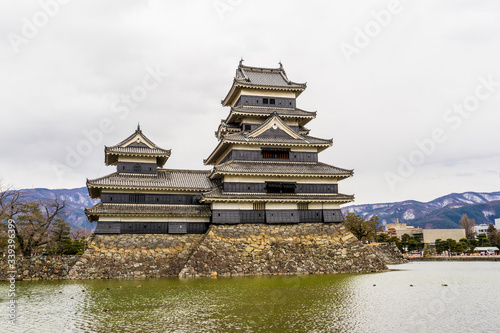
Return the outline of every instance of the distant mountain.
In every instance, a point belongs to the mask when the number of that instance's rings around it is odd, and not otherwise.
[[[494,218],[500,218],[500,192],[486,193],[467,192],[458,194],[454,193],[438,198],[429,202],[422,202],[410,200],[400,202],[354,205],[342,208],[342,213],[353,212],[366,218],[376,214],[382,223],[393,223],[397,217],[400,222],[417,227],[428,228],[460,228],[458,222],[463,213],[476,220],[476,224],[487,223],[494,223]],[[90,198],[86,187],[71,189],[26,189],[22,190],[28,200],[49,199],[57,198],[67,201],[63,216],[73,228],[95,229],[95,223],[90,223],[84,213],[84,209],[95,205],[100,200]]]
[[[469,218],[475,218],[476,224],[487,223],[485,224],[494,223],[494,218],[500,218],[500,192],[486,193],[467,192],[463,193],[453,193],[433,200],[429,202],[422,202],[410,200],[400,202],[375,204],[355,205],[342,208],[343,213],[352,212],[367,218],[373,215],[377,215],[383,224],[393,223],[397,217],[401,223],[406,223],[411,226],[425,228],[460,228],[459,223],[462,214],[466,213]]]
[[[90,223],[87,218],[83,210],[96,204],[101,200],[97,199],[90,199],[86,186],[81,188],[69,189],[45,189],[43,188],[27,189],[20,190],[24,193],[25,200],[52,200],[56,198],[66,201],[66,206],[62,213],[62,217],[69,223],[72,228],[76,228],[95,229],[95,223]]]

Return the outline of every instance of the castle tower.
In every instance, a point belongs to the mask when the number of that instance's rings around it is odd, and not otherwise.
[[[318,153],[332,146],[333,140],[313,137],[305,126],[316,117],[316,113],[296,108],[296,98],[306,89],[306,84],[289,81],[281,63],[279,68],[261,68],[245,66],[240,62],[231,89],[221,104],[230,108],[229,114],[221,123],[216,133],[219,143],[204,163],[213,166],[212,170],[198,171],[162,169],[172,152],[157,146],[143,134],[139,127],[133,134],[115,146],[105,148],[105,164],[117,166],[116,172],[101,178],[86,181],[91,198],[101,198],[100,203],[86,210],[89,220],[97,221],[96,234],[82,258],[69,273],[70,278],[84,278],[246,275],[277,274],[316,274],[370,272],[386,270],[384,263],[345,228],[339,205],[353,201],[353,196],[338,193],[338,182],[353,175],[352,171],[319,162]]]
[[[297,83],[289,80],[281,63],[279,68],[263,68],[244,66],[241,60],[231,88],[221,104],[230,108],[229,115],[222,121],[215,135],[219,141],[218,145],[204,162],[214,166],[209,178],[219,185],[216,189],[202,195],[201,202],[212,204],[212,224],[261,223],[344,222],[339,205],[353,201],[353,196],[338,193],[338,182],[353,175],[353,171],[336,167],[318,161],[318,153],[332,146],[333,140],[310,137],[306,124],[316,117],[316,112],[305,111],[296,107],[296,99],[306,88],[306,83]]]
[[[98,222],[95,234],[130,234],[205,233],[209,225],[211,213],[209,204],[200,204],[199,200],[202,192],[210,190],[213,186],[208,177],[209,171],[161,169],[170,156],[171,151],[159,147],[146,137],[138,126],[135,132],[117,145],[105,148],[105,165],[116,165],[118,171],[104,177],[92,180],[86,180],[89,193],[92,198],[100,198],[101,202],[85,211],[91,222]]]

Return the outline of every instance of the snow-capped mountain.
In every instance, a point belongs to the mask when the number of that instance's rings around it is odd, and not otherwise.
[[[433,200],[428,202],[422,202],[410,200],[400,202],[358,205],[347,206],[342,209],[343,213],[352,212],[367,218],[373,215],[377,215],[382,223],[393,223],[397,217],[401,223],[406,223],[415,227],[432,228],[459,228],[458,222],[462,214],[466,213],[468,217],[476,219],[476,224],[485,223],[494,223],[494,218],[500,218],[500,192],[485,193],[469,192],[463,193],[453,193]]]
[[[101,200],[97,199],[90,199],[86,186],[81,188],[69,189],[46,189],[42,188],[26,189],[21,190],[26,201],[27,200],[52,200],[56,198],[65,201],[66,206],[62,213],[62,217],[69,223],[72,228],[76,228],[95,229],[95,223],[90,223],[87,218],[83,210],[96,204]]]

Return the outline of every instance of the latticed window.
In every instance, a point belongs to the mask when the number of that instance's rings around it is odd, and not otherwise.
[[[136,173],[140,173],[141,171],[141,165],[137,163],[135,164],[134,164],[133,168],[133,172]]]
[[[144,203],[145,201],[145,195],[143,194],[130,194],[129,197],[129,202],[132,203]]]
[[[271,149],[273,148],[269,149],[262,149],[262,154],[263,158],[282,159],[289,159],[289,150],[287,149],[281,149],[277,148]]]
[[[265,210],[265,203],[254,203],[253,206],[253,210]]]
[[[298,203],[298,210],[308,210],[308,205],[310,204],[306,203]]]
[[[289,159],[289,152],[287,151],[285,152],[277,152],[276,157],[276,158],[281,159]]]
[[[282,194],[291,193],[295,193],[296,184],[295,183],[287,182],[267,182],[266,185],[267,193],[275,194],[278,193],[284,193]]]

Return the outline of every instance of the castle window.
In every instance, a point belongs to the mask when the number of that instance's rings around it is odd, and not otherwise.
[[[289,159],[289,149],[277,148],[266,148],[262,149],[262,154],[263,158],[268,159],[266,158],[281,159]]]
[[[270,103],[271,105],[275,105],[275,99],[270,99]]]
[[[246,131],[250,131],[251,129],[251,125],[245,124],[244,127],[245,132]]]
[[[288,182],[266,182],[266,187],[268,195],[269,194],[288,194],[295,193],[296,183]]]
[[[144,203],[145,201],[145,195],[143,194],[129,194],[129,202],[132,203]]]
[[[269,99],[267,98],[263,98],[263,104],[269,104]]]
[[[135,164],[134,164],[133,168],[133,172],[136,173],[140,173],[141,171],[141,165],[137,163]]]
[[[253,206],[253,210],[265,210],[265,203],[254,203]]]
[[[298,210],[308,210],[308,203],[298,203]]]

